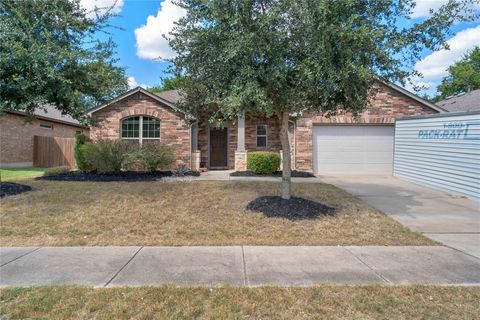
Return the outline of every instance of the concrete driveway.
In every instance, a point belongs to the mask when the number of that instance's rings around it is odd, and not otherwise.
[[[480,203],[459,196],[455,196],[390,176],[354,175],[340,175],[336,176],[319,176],[323,182],[332,184],[356,196],[372,206],[384,212],[411,229],[422,233],[426,236],[443,244],[471,255],[480,258]]]

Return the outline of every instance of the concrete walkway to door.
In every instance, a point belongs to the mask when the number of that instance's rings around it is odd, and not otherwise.
[[[190,180],[215,181],[261,181],[280,182],[282,181],[281,177],[250,177],[232,176],[229,175],[235,171],[233,170],[212,170],[203,173],[198,177],[193,178]],[[293,177],[291,182],[312,183],[319,183],[323,181],[317,177],[311,177],[307,178],[299,177]]]
[[[445,245],[456,249],[480,259],[480,204],[472,200],[432,189],[390,176],[354,175],[320,176],[320,181],[332,184],[346,191],[390,216],[411,229],[422,233],[426,236]]]

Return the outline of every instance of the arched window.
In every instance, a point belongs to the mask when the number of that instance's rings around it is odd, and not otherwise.
[[[145,140],[160,140],[160,122],[158,119],[149,117],[141,116],[135,116],[133,117],[126,118],[121,121],[121,137],[122,139],[138,141],[141,146]]]

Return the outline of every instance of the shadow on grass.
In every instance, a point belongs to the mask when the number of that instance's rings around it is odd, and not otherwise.
[[[267,217],[284,218],[292,221],[299,220],[309,220],[318,218],[324,216],[331,216],[335,215],[335,208],[307,199],[296,197],[291,197],[288,201],[278,196],[263,196],[255,199],[248,203],[247,210],[261,212]]]

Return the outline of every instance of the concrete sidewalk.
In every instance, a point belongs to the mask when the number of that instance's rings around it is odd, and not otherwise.
[[[445,245],[462,251],[480,259],[480,204],[464,197],[456,196],[390,176],[358,175],[340,175],[338,176],[320,176],[322,182],[329,183],[341,188],[390,216],[409,228]]]
[[[415,283],[419,284],[450,285],[480,285],[480,260],[450,248],[438,246],[387,247],[383,246],[289,247],[228,246],[224,247],[80,247],[0,248],[0,286],[19,286],[73,284],[101,287],[132,286],[174,284],[181,285],[214,285],[225,284],[255,286],[265,285],[300,286],[329,283],[353,285],[358,284],[390,284],[394,285]]]

